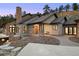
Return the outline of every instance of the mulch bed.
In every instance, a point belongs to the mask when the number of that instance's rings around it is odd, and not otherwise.
[[[15,39],[15,38],[11,40],[10,41],[12,46],[19,47],[23,47],[27,45],[29,43],[39,43],[46,44],[59,45],[60,43],[58,39],[52,37],[46,36],[25,36],[27,37],[23,37],[20,39]]]
[[[79,38],[73,37],[71,37],[68,39],[74,42],[79,43]]]

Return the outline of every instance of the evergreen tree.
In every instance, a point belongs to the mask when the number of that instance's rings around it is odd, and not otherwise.
[[[45,5],[43,9],[45,14],[49,13],[50,11],[50,7],[47,5]]]
[[[65,6],[66,12],[69,11],[70,7],[70,5],[68,4]]]
[[[26,11],[23,11],[23,15],[26,15]]]
[[[58,8],[56,8],[55,11],[58,12]]]
[[[59,12],[62,12],[64,8],[62,4],[59,8]]]
[[[6,25],[6,24],[11,22],[16,20],[15,19],[14,17],[13,19],[13,15],[6,15],[8,16],[4,16],[0,18],[0,27],[2,27]]]
[[[72,7],[73,11],[78,11],[78,4],[77,3],[73,3],[72,5],[73,9]]]

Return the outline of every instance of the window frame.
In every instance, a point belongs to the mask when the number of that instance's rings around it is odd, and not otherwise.
[[[9,32],[11,33],[15,33],[16,32],[15,28],[16,30],[16,26],[14,25],[10,25],[9,28]]]

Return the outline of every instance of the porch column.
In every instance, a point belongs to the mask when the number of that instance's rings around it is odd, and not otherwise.
[[[19,34],[23,33],[23,28],[24,30],[23,25],[18,25],[18,32]]]
[[[76,37],[78,37],[79,39],[79,21],[77,21],[77,33]]]
[[[44,34],[44,24],[40,24],[40,34]]]
[[[58,24],[57,27],[58,25],[58,35],[63,35],[63,29],[62,24]]]

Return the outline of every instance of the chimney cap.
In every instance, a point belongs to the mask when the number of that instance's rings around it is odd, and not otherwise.
[[[19,6],[15,7],[18,8],[22,8]]]

